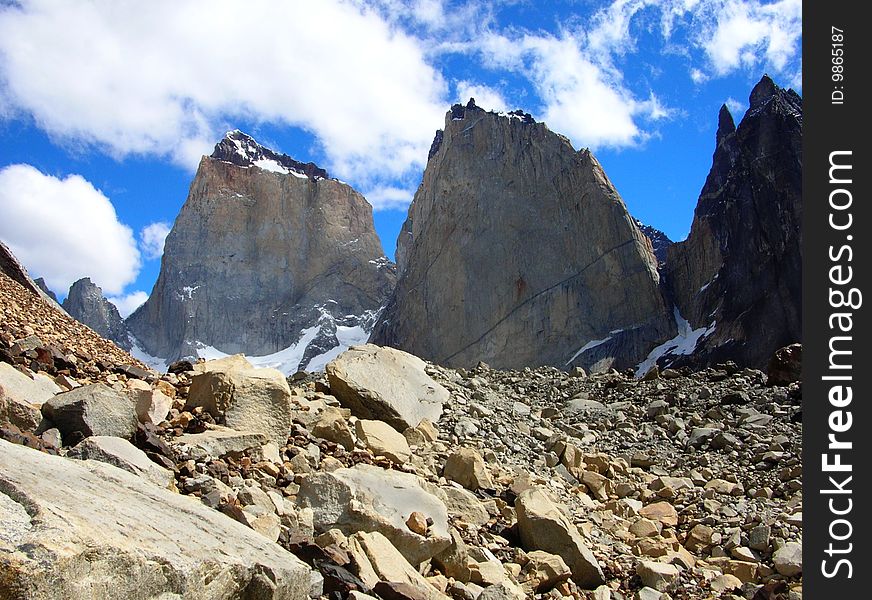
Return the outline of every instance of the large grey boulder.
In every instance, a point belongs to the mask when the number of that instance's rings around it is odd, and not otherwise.
[[[572,572],[572,579],[580,586],[586,589],[593,589],[606,582],[599,564],[575,526],[568,519],[560,507],[538,488],[531,488],[522,492],[515,501],[520,537],[524,548],[528,550],[540,550],[560,556],[570,568]]]
[[[56,395],[42,405],[42,414],[60,430],[65,444],[78,441],[78,436],[87,437],[95,435],[129,438],[135,433],[138,421],[133,401],[128,397],[103,384],[90,384]]]
[[[62,389],[46,377],[38,375],[34,380],[5,362],[0,362],[0,422],[7,421],[23,430],[33,431],[38,427],[42,419],[42,415],[40,409],[43,403],[50,399]]]
[[[353,347],[326,365],[326,369],[331,391],[356,417],[385,421],[401,432],[410,427],[416,427],[423,418],[435,423],[442,413],[442,405],[449,399],[449,392],[425,373],[426,362],[417,357],[397,349],[367,344]]]
[[[385,470],[371,465],[359,464],[352,468],[344,468],[331,472],[320,472],[307,475],[300,485],[297,503],[314,511],[314,525],[317,533],[336,528],[349,535],[359,531],[380,533],[387,537],[410,563],[417,565],[448,547],[451,542],[448,532],[448,512],[441,500],[424,489],[419,478],[412,474]],[[426,536],[411,531],[406,522],[412,512],[419,512],[433,521]]]
[[[116,467],[95,461],[78,461],[45,454],[0,440],[0,573],[4,597],[16,600],[113,600],[140,600],[180,598],[199,600],[250,598],[269,600],[303,600],[308,597],[309,569],[300,560],[243,525],[189,497],[169,492]]]
[[[446,114],[444,130],[438,137],[397,242],[398,283],[370,338],[370,342],[399,348],[440,365],[470,367],[482,360],[495,368],[508,369],[545,365],[568,368],[578,365],[596,370],[634,366],[658,343],[673,336],[675,325],[659,289],[657,262],[650,242],[630,216],[620,196],[589,149],[576,151],[566,138],[524,116],[489,113],[472,104],[455,106]]]
[[[276,369],[247,368],[241,363],[226,360],[200,366],[200,372],[192,377],[186,408],[204,407],[212,416],[230,428],[242,431],[262,433],[271,441],[281,445],[287,441],[288,431],[292,422],[291,392],[284,375]]]
[[[308,367],[312,359],[336,349],[348,335],[365,337],[375,312],[383,305],[395,282],[395,267],[385,256],[373,223],[372,208],[362,195],[313,164],[304,164],[264,147],[242,132],[233,131],[217,144],[212,155],[202,157],[187,198],[165,242],[160,274],[148,301],[127,319],[127,325],[147,352],[171,360],[195,353],[204,346],[211,346],[229,354],[267,355],[300,343],[298,363],[287,366],[289,372]]]
[[[84,460],[94,460],[107,463],[139,476],[163,488],[175,489],[175,480],[173,472],[151,461],[145,453],[125,439],[107,436],[92,436],[85,439],[68,451],[68,457]]]

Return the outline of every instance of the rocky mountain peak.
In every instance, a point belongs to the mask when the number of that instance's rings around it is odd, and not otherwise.
[[[730,131],[726,110],[721,109],[713,164],[699,198],[688,239],[670,247],[665,272],[666,285],[688,331],[699,337],[677,361],[701,365],[729,359],[745,365],[763,367],[776,349],[801,339],[802,100],[794,91],[782,89],[765,75],[750,94],[749,107],[735,131]]]
[[[257,167],[264,170],[284,174],[290,174],[312,178],[328,178],[328,172],[311,162],[303,163],[295,160],[286,154],[278,153],[258,143],[254,138],[239,130],[235,129],[226,133],[223,139],[216,145],[211,158],[234,164],[241,167]]]
[[[44,278],[40,277],[34,280],[34,282],[39,289],[50,298],[55,302],[59,304],[59,301],[56,295],[48,286]]]
[[[751,93],[749,98],[750,104],[750,108],[754,109],[760,106],[778,93],[780,89],[771,78],[768,74],[764,74],[760,81],[756,84]]]
[[[153,357],[171,361],[181,357],[243,353],[251,357],[269,357],[269,364],[293,372],[300,368],[321,369],[328,357],[351,344],[363,342],[368,335],[374,313],[382,306],[395,282],[394,265],[385,257],[374,227],[371,207],[362,195],[311,163],[304,164],[265,148],[240,131],[232,131],[219,142],[213,155],[202,159],[186,201],[167,238],[160,274],[149,300],[127,319],[130,328],[142,350]]]
[[[565,138],[520,111],[501,113],[485,111],[472,103],[452,106],[446,115],[440,144],[433,152],[398,239],[397,258],[400,277],[395,291],[373,331],[372,342],[396,347],[441,364],[467,366],[482,360],[499,368],[546,364],[566,368],[577,365],[620,368],[636,364],[656,342],[669,337],[673,326],[658,288],[657,264],[650,244],[630,217],[621,198],[590,151],[577,152]]]
[[[69,315],[92,329],[103,337],[113,341],[121,347],[128,350],[131,348],[126,327],[116,306],[105,298],[101,288],[92,282],[90,278],[86,277],[75,281],[71,286],[67,296],[62,305]]]
[[[719,142],[727,136],[735,132],[736,128],[733,117],[728,107],[725,104],[721,106],[718,117],[718,128],[716,138]]]

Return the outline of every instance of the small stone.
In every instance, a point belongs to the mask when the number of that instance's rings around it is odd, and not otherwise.
[[[333,407],[327,407],[318,415],[318,419],[309,428],[311,433],[316,437],[330,441],[338,444],[348,451],[354,450],[355,440],[350,428],[340,409]]]
[[[416,511],[411,513],[409,517],[406,521],[406,524],[411,531],[423,536],[427,533],[428,526],[426,517],[421,513]]]
[[[640,561],[637,566],[636,571],[645,586],[653,588],[661,592],[666,591],[678,578],[680,572],[674,565],[651,561]]]
[[[663,501],[653,503],[645,506],[639,511],[639,515],[645,518],[660,522],[663,526],[674,527],[678,524],[678,514],[675,508],[669,502]]]
[[[653,588],[646,586],[636,592],[635,600],[664,600],[664,598],[668,599],[669,596]]]
[[[709,526],[701,524],[696,524],[688,533],[684,546],[689,550],[693,552],[698,553],[710,547],[713,543],[714,530]]]
[[[721,593],[734,590],[742,587],[742,582],[735,576],[727,574],[722,574],[717,576],[709,582],[710,589],[714,592]]]
[[[569,568],[560,556],[537,550],[527,553],[528,563],[522,568],[522,581],[534,581],[536,591],[541,594],[551,589],[561,582],[568,580],[572,576]]]
[[[411,454],[411,450],[405,437],[390,425],[382,421],[361,419],[356,422],[355,429],[358,437],[375,456],[384,456],[396,464],[403,464],[409,461]]]
[[[765,524],[761,524],[754,527],[748,534],[749,544],[748,544],[751,549],[764,552],[768,549],[770,540],[771,528]]]
[[[653,537],[659,535],[662,529],[662,525],[660,522],[645,518],[640,518],[630,526],[629,531],[634,535],[641,538],[648,537]]]
[[[749,548],[741,546],[730,549],[730,555],[737,560],[745,561],[750,562],[759,562],[759,557],[755,555],[753,551]]]
[[[468,489],[474,491],[480,488],[493,489],[494,485],[490,474],[484,461],[478,452],[471,448],[460,448],[448,457],[442,474],[445,478],[456,482]]]
[[[776,570],[782,575],[786,577],[790,577],[798,575],[802,573],[802,544],[795,542],[787,542],[773,554],[772,560]]]

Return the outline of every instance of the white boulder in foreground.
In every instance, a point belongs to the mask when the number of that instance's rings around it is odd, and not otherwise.
[[[0,576],[4,598],[27,600],[108,599],[138,600],[151,598],[204,600],[232,598],[254,598],[268,600],[294,600],[308,598],[309,568],[291,554],[250,529],[191,498],[175,494],[116,467],[95,461],[78,461],[50,455],[0,440]]]
[[[366,344],[352,347],[330,362],[325,368],[332,394],[357,417],[387,422],[400,432],[410,427],[415,427],[424,419],[436,423],[442,412],[442,407],[449,397],[449,392],[425,372],[426,363],[422,359],[394,348]]]

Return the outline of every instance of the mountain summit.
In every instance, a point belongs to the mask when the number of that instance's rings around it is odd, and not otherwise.
[[[700,195],[688,239],[669,247],[664,282],[682,318],[686,319],[689,330],[703,332],[692,354],[675,362],[702,365],[727,360],[764,369],[774,350],[801,340],[801,292],[802,268],[801,220],[802,210],[802,99],[792,90],[779,88],[767,75],[751,91],[748,109],[737,128],[726,106],[721,108],[712,167]]]
[[[328,172],[311,162],[307,163],[299,162],[287,155],[278,153],[258,143],[250,136],[237,129],[226,133],[224,138],[218,143],[210,157],[214,159],[233,164],[244,168],[257,167],[263,170],[284,174],[290,174],[301,177],[328,179]]]
[[[674,335],[674,323],[658,287],[659,277],[651,243],[640,230],[595,157],[587,150],[575,151],[567,139],[521,113],[487,113],[472,102],[453,106],[446,115],[444,131],[437,133],[423,178],[396,244],[399,278],[396,289],[373,332],[371,342],[397,347],[442,365],[469,367],[481,360],[497,368],[549,365],[565,368],[577,365],[601,369],[635,366],[655,344]]]
[[[128,318],[128,326],[146,353],[168,360],[186,356],[244,353],[251,356],[277,355],[271,365],[290,371],[299,368],[316,368],[351,343],[365,341],[376,311],[382,306],[395,282],[395,266],[385,257],[372,221],[372,208],[362,196],[346,184],[327,177],[326,171],[311,163],[301,163],[262,146],[243,132],[231,131],[216,146],[213,154],[202,158],[188,196],[166,240],[160,274],[148,301]]]

